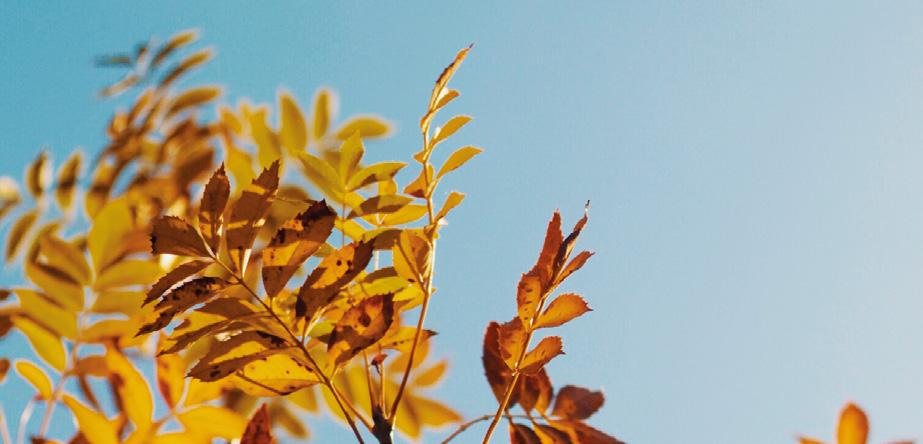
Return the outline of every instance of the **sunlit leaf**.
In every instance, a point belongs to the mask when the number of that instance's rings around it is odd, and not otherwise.
[[[406,164],[402,162],[380,162],[361,169],[350,177],[346,185],[347,191],[353,191],[372,184],[393,179],[394,177]]]
[[[113,381],[114,388],[121,401],[121,407],[136,428],[142,430],[146,429],[151,425],[153,409],[153,398],[144,377],[140,373],[123,354],[108,347],[105,359],[107,367],[112,374],[118,376]]]
[[[93,286],[98,291],[125,287],[130,286],[147,286],[156,282],[161,275],[163,271],[158,263],[147,260],[135,259],[126,259],[110,266],[98,276]]]
[[[182,219],[172,216],[164,216],[154,222],[151,237],[152,254],[172,254],[196,257],[208,257],[209,253],[206,247],[205,242],[192,225]]]
[[[172,54],[178,49],[183,47],[195,41],[198,37],[197,31],[193,30],[186,30],[178,33],[171,37],[157,52],[153,57],[151,61],[152,66],[156,66]]]
[[[50,185],[52,177],[52,173],[51,164],[46,151],[42,150],[33,162],[27,167],[25,175],[25,183],[27,191],[36,199],[41,198]]]
[[[534,271],[526,274],[523,274],[517,287],[517,299],[518,315],[523,324],[531,327],[533,318],[536,313],[537,307],[543,296],[541,279]]]
[[[281,93],[279,97],[280,121],[280,128],[279,132],[280,140],[283,146],[292,152],[298,152],[304,150],[307,145],[308,139],[307,127],[304,116],[296,101],[288,93]]]
[[[16,289],[15,292],[19,299],[22,310],[33,319],[39,322],[55,334],[66,337],[71,339],[75,339],[77,335],[77,318],[75,313],[67,310],[51,300],[45,295],[35,291],[24,289]]]
[[[229,409],[223,407],[208,405],[199,405],[183,412],[177,415],[177,419],[189,430],[211,438],[223,438],[229,440],[238,439],[244,431],[246,424],[246,419],[239,414]]]
[[[391,125],[383,119],[377,116],[358,116],[349,119],[341,125],[336,134],[336,137],[341,140],[345,140],[357,132],[363,139],[385,137],[391,132]]]
[[[559,326],[591,310],[583,299],[579,296],[575,294],[563,294],[554,299],[545,309],[536,322],[533,328],[543,328]]]
[[[165,117],[169,118],[190,108],[197,107],[215,100],[221,95],[222,91],[220,87],[212,86],[201,86],[187,90],[175,97],[166,112]]]
[[[247,424],[243,434],[240,440],[240,444],[274,444],[276,441],[272,434],[272,428],[267,404],[265,402],[253,415]]]
[[[441,209],[440,209],[435,217],[436,220],[441,220],[445,218],[449,213],[452,210],[462,203],[461,202],[465,199],[465,194],[456,191],[452,191],[446,199]]]
[[[553,386],[544,368],[532,375],[522,374],[518,382],[519,404],[527,411],[535,409],[544,414],[550,404],[553,394]]]
[[[208,303],[187,316],[182,323],[175,328],[169,337],[165,338],[158,347],[158,354],[165,354],[178,352],[201,338],[219,333],[224,331],[239,330],[246,326],[247,321],[260,315],[252,304],[241,300],[226,298],[219,298]]]
[[[25,317],[17,316],[12,318],[13,325],[21,332],[25,335],[34,350],[38,356],[55,369],[62,371],[66,368],[66,356],[64,346],[60,338],[48,329]]]
[[[106,268],[123,254],[125,246],[125,239],[133,229],[133,217],[126,198],[118,198],[107,203],[93,218],[93,224],[87,239],[87,246],[93,261],[94,269],[98,272]]]
[[[306,316],[310,318],[316,315],[320,309],[328,304],[336,294],[367,266],[372,256],[374,243],[370,242],[355,242],[346,245],[325,257],[312,272],[308,277],[298,292],[298,302],[296,306],[296,314],[300,317]]]
[[[348,180],[355,171],[364,155],[364,146],[361,138],[359,132],[355,132],[348,136],[340,147],[340,157],[337,171],[340,178],[345,181]]]
[[[322,89],[316,93],[314,100],[312,119],[312,129],[311,136],[316,140],[321,140],[325,135],[332,119],[334,104],[330,103],[336,100],[331,97],[331,93],[328,90]]]
[[[151,287],[147,293],[143,302],[144,306],[158,298],[165,292],[180,282],[206,268],[210,263],[210,261],[198,260],[193,260],[178,266],[156,281]]]
[[[398,243],[394,246],[392,255],[395,269],[398,275],[406,279],[410,282],[418,282],[420,278],[428,273],[431,264],[430,257],[432,248],[427,240],[422,236],[409,230],[405,230],[401,232]]]
[[[38,366],[26,360],[17,360],[14,365],[17,373],[34,387],[38,393],[38,395],[41,399],[48,400],[52,399],[52,382],[45,372]]]
[[[160,82],[160,87],[165,88],[171,84],[183,75],[207,62],[212,57],[212,51],[208,49],[205,49],[192,54],[184,59],[179,63],[162,78]]]
[[[229,198],[230,192],[230,187],[229,180],[225,172],[223,163],[214,173],[204,188],[203,196],[201,200],[200,208],[198,218],[199,229],[206,243],[213,252],[217,252],[222,232],[223,214]]]
[[[499,350],[500,356],[510,369],[516,369],[517,364],[524,351],[527,333],[519,317],[515,317],[510,321],[500,325],[498,330]]]
[[[465,146],[452,153],[440,168],[437,174],[437,179],[442,177],[446,174],[460,167],[476,155],[482,152],[483,150],[479,148],[471,146]]]
[[[452,135],[460,129],[471,120],[471,117],[462,115],[453,117],[442,126],[438,131],[430,144],[434,146]]]
[[[185,361],[179,356],[175,354],[169,354],[155,357],[157,386],[162,398],[169,408],[173,409],[178,405],[183,394],[185,386]]]
[[[865,412],[854,404],[850,403],[845,406],[841,413],[837,430],[837,440],[838,444],[865,444],[867,439],[868,431],[868,422]]]
[[[327,350],[333,361],[335,366],[339,367],[357,354],[383,337],[394,320],[394,310],[393,295],[379,295],[365,299],[349,309],[337,323],[330,337]]]
[[[208,302],[217,292],[228,284],[219,278],[211,277],[202,277],[187,282],[170,292],[164,295],[161,301],[157,303],[155,307],[158,311],[158,317],[151,322],[146,324],[139,329],[137,335],[149,333],[160,330],[167,326],[177,314],[197,304]]]
[[[310,258],[325,241],[332,231],[336,214],[324,201],[319,201],[293,219],[284,223],[263,251],[263,258],[262,278],[267,295],[271,298],[277,295],[285,286],[289,280],[305,261]]]
[[[268,168],[244,190],[241,196],[232,208],[226,237],[228,250],[239,271],[244,272],[246,268],[254,241],[258,231],[263,225],[274,195],[278,189],[280,163],[276,161]]]
[[[560,337],[554,336],[544,338],[530,351],[526,354],[521,363],[520,367],[520,371],[525,374],[535,374],[540,370],[555,357],[564,353],[562,349],[562,341]]]
[[[91,279],[91,271],[84,253],[73,244],[62,240],[54,235],[44,235],[39,240],[40,250],[44,256],[49,265],[64,272],[77,282],[84,285],[88,284]]]
[[[36,285],[44,291],[48,297],[52,299],[64,308],[75,311],[82,309],[84,305],[84,295],[83,288],[69,276],[60,270],[43,264],[26,261],[24,265],[24,270],[27,277]]]
[[[20,246],[37,220],[39,215],[38,209],[34,209],[22,214],[13,225],[9,231],[7,239],[5,260],[8,262],[15,257]]]
[[[352,218],[376,214],[381,214],[394,213],[410,203],[413,199],[405,196],[397,195],[381,195],[374,196],[362,202],[359,206],[349,213],[348,218]]]
[[[248,115],[249,119],[248,121],[252,138],[257,146],[257,157],[264,168],[268,168],[275,162],[280,160],[282,153],[278,135],[269,127],[268,120],[268,109],[261,107],[258,110]]]
[[[496,322],[491,322],[486,329],[484,337],[483,348],[482,361],[487,381],[498,402],[502,402],[506,390],[512,382],[513,378],[512,372],[501,356],[500,347],[500,324]],[[515,404],[519,394],[514,391],[513,396],[510,400],[510,405]]]
[[[117,444],[119,441],[115,428],[104,415],[93,410],[69,395],[64,395],[63,400],[73,414],[74,417],[80,431],[90,444]]]

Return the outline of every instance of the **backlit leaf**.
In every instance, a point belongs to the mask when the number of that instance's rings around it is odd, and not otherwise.
[[[360,162],[364,154],[364,146],[361,138],[359,132],[355,132],[348,136],[340,147],[340,157],[337,171],[340,178],[345,181],[354,173]]]
[[[361,169],[350,177],[346,185],[347,191],[354,191],[363,187],[379,182],[390,180],[407,164],[401,162],[380,162]]]
[[[196,257],[208,257],[209,253],[202,238],[192,225],[178,217],[170,216],[164,216],[154,222],[151,237],[152,254],[171,254]]]
[[[52,399],[52,382],[44,371],[38,366],[26,360],[16,360],[15,367],[17,373],[34,387],[38,393],[38,395],[41,399],[48,400]]]
[[[567,419],[587,419],[599,409],[604,404],[604,395],[600,392],[570,385],[561,388],[557,393],[554,406],[552,413],[555,416]]]
[[[442,177],[446,174],[460,167],[476,155],[482,152],[482,149],[471,146],[466,146],[454,151],[440,168],[437,174],[437,179]]]
[[[300,289],[298,295],[299,300],[296,306],[296,313],[298,317],[306,316],[310,318],[318,314],[320,309],[330,303],[333,297],[357,275],[366,268],[372,256],[374,242],[354,242],[343,247],[326,256],[310,274]]]
[[[343,192],[344,186],[341,179],[338,174],[336,169],[325,160],[305,152],[299,153],[298,157],[304,168],[305,175],[313,183],[327,196],[339,202],[344,201]]]
[[[151,287],[147,293],[143,303],[145,305],[160,297],[165,292],[180,282],[206,268],[210,263],[209,261],[199,260],[193,260],[178,266],[156,281]]]
[[[527,326],[531,326],[538,305],[543,295],[542,290],[542,284],[539,276],[533,272],[527,274],[523,274],[517,287],[517,299],[518,315],[523,324]]]
[[[116,391],[121,401],[121,407],[137,429],[144,430],[150,426],[153,409],[153,398],[144,378],[140,373],[123,354],[108,347],[105,359],[107,367],[113,376],[117,375],[113,384]]]
[[[430,104],[429,108],[433,109],[443,94],[444,89],[446,88],[449,82],[473,46],[468,46],[468,47],[461,49],[456,55],[454,59],[441,73],[437,79],[431,95]]]
[[[397,195],[381,195],[374,196],[362,202],[359,206],[349,213],[348,218],[352,218],[376,214],[381,214],[394,213],[410,203],[413,199],[405,196]]]
[[[20,246],[25,239],[29,231],[33,226],[37,220],[39,215],[38,209],[34,209],[22,214],[13,225],[10,229],[7,240],[5,261],[9,262],[16,254]]]
[[[534,327],[537,328],[543,328],[559,326],[591,310],[583,299],[579,296],[575,294],[565,294],[559,296],[548,305],[538,319]]]
[[[185,386],[185,360],[178,355],[174,354],[168,354],[155,357],[157,386],[162,398],[169,408],[173,409],[177,406],[183,394]]]
[[[91,277],[91,271],[84,253],[72,243],[64,241],[53,235],[44,235],[39,240],[40,250],[49,265],[64,272],[77,282],[84,285],[89,284]]]
[[[410,282],[418,282],[420,278],[428,273],[431,263],[430,257],[432,248],[424,237],[410,230],[402,231],[398,242],[393,248],[392,254],[394,267],[398,275],[406,279]]]
[[[158,347],[158,354],[165,354],[178,352],[201,338],[225,331],[239,330],[247,326],[246,321],[260,316],[253,305],[241,300],[226,298],[219,298],[208,303],[188,315],[181,324],[174,329],[170,336],[164,339]]]
[[[80,151],[75,151],[59,169],[55,193],[56,200],[60,208],[65,211],[68,211],[72,205],[77,183],[80,173],[82,161],[82,155]]]
[[[51,300],[45,295],[31,290],[23,289],[16,289],[15,291],[20,301],[21,308],[31,318],[38,321],[55,334],[72,339],[76,338],[77,334],[77,320],[76,313],[68,311]]]
[[[868,421],[865,413],[859,407],[851,403],[845,406],[841,413],[837,430],[837,440],[838,444],[865,444],[867,439],[868,431]]]
[[[230,190],[229,180],[225,172],[223,163],[214,173],[211,178],[205,186],[198,216],[199,229],[206,243],[210,248],[212,252],[217,252],[222,232],[223,214],[229,198]]]
[[[276,441],[272,434],[268,407],[265,402],[253,415],[248,423],[240,440],[240,444],[274,444]]]
[[[93,286],[95,290],[106,290],[131,286],[147,286],[156,282],[161,275],[163,271],[158,263],[147,260],[135,259],[126,259],[114,264],[101,273],[97,278]]]
[[[328,344],[328,353],[334,361],[334,366],[339,367],[357,354],[383,337],[394,320],[394,310],[393,295],[379,295],[365,299],[348,310],[337,323],[330,337]]]
[[[534,430],[543,444],[572,444],[573,442],[571,438],[566,432],[545,424],[536,424]]]
[[[89,443],[94,444],[118,444],[119,440],[115,428],[104,415],[93,410],[69,395],[64,395],[63,400],[64,402],[72,412],[79,429]]]
[[[12,318],[13,325],[26,336],[32,347],[38,356],[55,369],[62,371],[66,368],[66,356],[64,346],[60,338],[46,328],[27,318],[20,316],[16,316]]]
[[[527,426],[520,424],[511,422],[509,427],[510,437],[510,444],[542,444],[540,439],[532,429]]]
[[[390,133],[391,125],[383,119],[377,116],[357,116],[349,119],[341,125],[341,127],[337,130],[336,137],[341,140],[345,140],[355,133],[358,132],[363,139],[385,137]]]
[[[449,213],[452,210],[462,203],[461,202],[465,199],[465,194],[456,191],[452,191],[446,199],[442,207],[438,212],[435,218],[437,221],[445,218]]]
[[[123,197],[108,202],[93,219],[93,224],[87,239],[87,246],[93,262],[94,269],[98,272],[106,268],[123,254],[125,246],[124,245],[126,236],[133,230],[132,222],[133,218],[127,199]]]
[[[8,358],[0,358],[0,385],[4,382],[7,374],[10,367],[10,362]]]
[[[311,136],[316,140],[321,140],[325,135],[332,119],[334,104],[332,103],[331,93],[325,89],[321,89],[315,94],[312,118],[312,131]]]
[[[43,264],[26,261],[24,265],[24,270],[27,277],[36,285],[45,291],[46,295],[63,307],[70,310],[75,311],[82,309],[84,305],[84,295],[83,288],[69,276],[60,270]]]
[[[519,317],[515,317],[511,321],[499,325],[498,332],[499,350],[499,354],[502,359],[510,369],[515,369],[518,361],[522,355],[527,337],[527,333]]]
[[[434,146],[452,135],[460,129],[471,120],[471,117],[462,115],[453,117],[442,126],[438,131],[430,144]]]
[[[280,165],[277,160],[268,168],[244,190],[241,196],[232,208],[226,237],[228,250],[239,271],[245,272],[254,240],[259,230],[263,225],[279,183],[279,169]]]
[[[267,295],[271,298],[278,294],[304,262],[314,254],[332,232],[336,213],[323,201],[319,201],[293,219],[286,221],[263,251],[263,259],[262,278]]]
[[[225,407],[206,405],[198,405],[177,415],[177,419],[189,430],[210,438],[222,438],[230,441],[241,436],[246,426],[246,419],[239,414]]]
[[[162,297],[155,307],[158,311],[157,318],[141,327],[136,336],[160,330],[167,326],[177,314],[197,304],[208,302],[216,293],[227,285],[226,281],[213,277],[201,277],[185,283]]]
[[[542,339],[536,347],[529,351],[523,359],[520,366],[521,372],[525,374],[535,374],[540,370],[555,357],[564,353],[562,349],[562,341],[560,337],[554,336],[550,336]]]
[[[295,100],[288,93],[283,93],[279,95],[280,120],[280,129],[279,133],[281,144],[291,152],[298,152],[304,150],[307,145],[308,137],[306,122],[300,108]]]
[[[212,86],[201,86],[187,90],[175,97],[166,112],[165,117],[169,118],[187,109],[203,105],[212,101],[219,97],[222,91],[220,87]]]
[[[544,368],[533,375],[529,375],[523,374],[519,379],[518,387],[519,395],[519,404],[527,411],[531,411],[533,408],[544,414],[550,404],[553,394],[553,386]]]
[[[268,168],[273,162],[279,161],[282,155],[278,137],[269,126],[267,121],[268,117],[268,110],[264,107],[260,107],[257,111],[250,113],[248,122],[250,127],[251,136],[257,146],[257,157],[260,163],[264,168]]]
[[[25,181],[26,189],[31,195],[37,199],[42,197],[50,184],[52,176],[51,164],[46,151],[42,150],[33,162],[26,168]]]

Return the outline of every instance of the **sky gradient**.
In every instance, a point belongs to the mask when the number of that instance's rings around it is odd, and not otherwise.
[[[0,175],[19,175],[38,149],[46,145],[58,161],[77,146],[95,154],[114,104],[96,99],[95,92],[115,75],[92,66],[94,55],[125,49],[138,41],[195,26],[218,57],[190,80],[223,84],[230,102],[242,97],[273,102],[279,88],[288,89],[305,105],[319,85],[339,91],[341,115],[374,111],[397,124],[395,137],[366,147],[372,159],[405,159],[420,146],[415,128],[435,77],[461,46],[476,44],[453,84],[463,93],[450,111],[475,116],[454,142],[482,146],[486,151],[444,186],[469,194],[440,239],[435,297],[427,323],[439,330],[436,353],[451,357],[453,368],[438,393],[468,417],[493,412],[495,405],[480,364],[482,330],[490,320],[506,320],[514,314],[516,282],[535,260],[550,212],[560,207],[567,226],[577,219],[587,198],[593,205],[580,245],[598,253],[563,289],[584,294],[594,311],[562,329],[566,354],[548,368],[556,386],[572,383],[605,390],[608,402],[590,423],[631,443],[781,443],[801,433],[830,439],[840,406],[853,399],[870,413],[873,441],[923,437],[923,198],[923,81],[923,6],[915,2],[803,2],[682,4],[678,2],[499,3],[487,2],[324,5],[282,1],[260,9],[244,2],[127,5],[121,2],[46,4],[0,3]],[[6,413],[14,419],[26,393],[15,376],[0,387]],[[313,427],[316,436],[348,438],[348,431],[323,423]],[[12,337],[0,342],[1,355],[20,353],[22,342]],[[473,441],[484,429],[474,427],[463,442]],[[16,283],[10,272],[3,272],[2,286]],[[70,422],[61,410],[55,422]]]

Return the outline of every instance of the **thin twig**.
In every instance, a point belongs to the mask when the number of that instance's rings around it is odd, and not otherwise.
[[[12,438],[9,433],[8,425],[6,419],[5,414],[3,410],[2,405],[0,405],[0,435],[2,435],[3,443],[6,444],[13,444]]]
[[[441,441],[441,444],[446,444],[463,432],[475,424],[492,419],[494,416],[494,414],[486,414],[481,416],[480,416],[459,425],[459,426],[452,434],[448,436],[445,440]],[[516,415],[509,414],[504,415],[511,420],[514,418],[527,418],[527,415]]]

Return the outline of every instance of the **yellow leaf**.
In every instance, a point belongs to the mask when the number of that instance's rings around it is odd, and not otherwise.
[[[26,275],[32,282],[43,290],[52,299],[60,305],[69,310],[76,311],[81,310],[84,305],[84,292],[81,286],[60,270],[43,264],[26,261],[24,264],[24,270]]]
[[[442,72],[437,79],[430,98],[429,109],[434,109],[442,96],[445,94],[445,90],[449,82],[469,52],[473,45],[469,45],[469,46],[460,50],[454,59]]]
[[[357,217],[375,214],[387,214],[394,213],[414,200],[410,197],[398,195],[381,195],[374,196],[364,201],[346,217],[350,219]]]
[[[476,155],[482,152],[482,149],[471,146],[466,146],[454,151],[440,168],[437,174],[437,179],[442,177],[446,174],[460,167]]]
[[[38,218],[38,209],[34,209],[21,215],[10,229],[7,239],[7,245],[5,258],[8,263],[16,254],[20,246]]]
[[[373,242],[355,242],[346,245],[325,257],[312,272],[300,289],[298,295],[299,300],[296,305],[296,316],[310,319],[318,314],[320,309],[330,303],[333,297],[356,276],[365,269],[371,259],[374,246]]]
[[[203,105],[216,99],[222,92],[221,87],[211,86],[201,86],[187,90],[175,97],[166,112],[165,117],[167,119],[187,109]]]
[[[208,257],[209,253],[206,247],[205,242],[192,225],[182,219],[172,216],[165,216],[155,220],[151,235],[151,245],[153,254],[171,254],[198,257]]]
[[[246,331],[235,335],[226,340],[219,341],[213,346],[208,351],[189,372],[188,376],[204,381],[217,381],[237,372],[247,363],[273,355],[283,353],[293,345],[280,337],[267,333],[256,331]]]
[[[307,259],[311,257],[326,240],[332,231],[336,214],[324,201],[319,201],[293,219],[286,221],[263,251],[263,257],[262,278],[267,295],[271,298],[277,295],[285,286],[289,280]]]
[[[296,101],[288,93],[281,93],[279,96],[280,120],[280,137],[282,145],[291,152],[300,152],[306,148],[308,139],[307,129],[305,119]]]
[[[162,269],[158,263],[140,259],[127,259],[114,264],[106,269],[99,275],[94,284],[94,289],[101,291],[132,286],[147,286],[152,284],[158,280],[162,273]]]
[[[125,356],[109,347],[106,353],[106,365],[111,373],[118,376],[114,385],[120,399],[123,410],[138,430],[145,430],[150,428],[153,410],[153,398],[144,378]]]
[[[837,440],[838,444],[865,444],[867,439],[868,431],[868,421],[866,415],[861,408],[854,404],[849,403],[842,410],[837,431]]]
[[[93,225],[88,235],[87,244],[94,265],[94,269],[98,272],[106,268],[124,253],[124,240],[133,229],[132,223],[133,217],[126,197],[121,197],[107,203],[93,219]]]
[[[168,325],[177,314],[188,309],[197,304],[207,302],[219,291],[227,285],[226,281],[213,277],[201,277],[187,282],[164,296],[154,307],[159,311],[156,319],[142,326],[138,331],[137,336],[161,330]]]
[[[178,420],[187,430],[213,438],[223,438],[229,440],[237,439],[241,436],[247,424],[246,419],[239,414],[229,409],[223,407],[207,405],[200,405],[185,411],[177,415]]]
[[[431,192],[433,173],[434,175],[434,169],[431,164],[426,164],[425,170],[421,168],[421,171],[417,177],[417,178],[404,187],[404,193],[419,198],[424,198]]]
[[[448,361],[442,360],[429,368],[417,374],[413,382],[416,387],[426,387],[431,386],[439,382],[445,374],[448,367]]]
[[[245,301],[227,298],[220,298],[206,304],[202,307],[189,314],[181,324],[175,328],[170,336],[162,340],[158,347],[158,354],[165,354],[178,352],[201,338],[219,333],[226,330],[239,329],[248,325],[246,321],[259,316],[269,316],[264,313],[258,314],[256,308],[251,304]]]
[[[297,391],[286,396],[286,399],[293,404],[296,405],[309,412],[317,412],[319,407],[317,402],[315,389],[313,387],[309,387]]]
[[[430,146],[434,146],[451,136],[471,120],[471,117],[462,115],[460,116],[456,116],[447,121],[443,127],[439,128],[430,145]]]
[[[240,149],[233,145],[226,145],[227,157],[227,167],[237,184],[243,184],[250,183],[256,176],[253,166],[252,156],[248,153]]]
[[[392,295],[378,295],[363,300],[348,310],[337,323],[330,337],[327,350],[336,368],[350,360],[361,351],[375,343],[386,334],[394,319],[394,304]]]
[[[62,371],[66,368],[66,357],[65,350],[60,338],[42,326],[25,317],[16,316],[12,318],[13,325],[26,336],[34,350],[43,360],[57,370]]]
[[[211,49],[205,49],[192,54],[184,59],[179,63],[162,78],[159,85],[162,90],[171,84],[184,74],[200,66],[206,62],[211,58],[212,54]]]
[[[43,235],[39,240],[40,250],[49,265],[62,271],[68,275],[75,281],[83,285],[88,285],[92,277],[91,272],[84,253],[73,244],[62,240],[54,235]]]
[[[211,263],[208,261],[194,260],[178,266],[162,277],[155,282],[147,293],[143,303],[145,305],[160,297],[165,292],[178,283],[206,268]]]
[[[271,432],[272,426],[270,422],[270,415],[265,402],[253,415],[248,423],[239,444],[274,444],[276,441]]]
[[[15,363],[16,372],[24,379],[30,383],[36,390],[40,398],[44,400],[48,400],[52,399],[52,382],[44,371],[38,366],[26,360],[17,360]]]
[[[267,124],[268,114],[268,110],[262,106],[260,109],[248,115],[251,135],[257,146],[257,156],[262,166],[267,168],[282,157],[282,152],[279,143],[278,137]]]
[[[225,172],[223,163],[213,174],[211,178],[205,186],[198,216],[198,222],[200,231],[211,251],[217,253],[222,233],[223,213],[229,198],[230,188],[229,180]]]
[[[431,248],[428,241],[420,235],[410,230],[402,231],[398,242],[393,248],[392,254],[394,267],[399,276],[403,277],[410,282],[418,282],[418,280],[427,274],[430,266],[430,260]]]
[[[206,382],[198,380],[194,378],[188,378],[187,383],[188,387],[182,404],[187,407],[193,407],[206,402],[219,398],[226,389],[225,384],[221,382]]]
[[[21,307],[31,318],[40,322],[50,330],[57,334],[71,339],[75,339],[77,334],[77,322],[76,313],[68,311],[52,301],[47,296],[35,291],[24,289],[16,289],[15,292],[19,298]]]
[[[4,216],[21,202],[21,198],[18,185],[15,180],[8,176],[0,176],[0,220],[2,220]]]
[[[459,422],[463,419],[461,415],[447,406],[439,402],[426,398],[418,396],[408,396],[407,402],[413,404],[415,410],[422,425],[430,427],[439,427]]]
[[[80,174],[82,159],[82,155],[80,151],[75,151],[59,169],[55,194],[56,200],[60,208],[64,211],[68,211],[71,207],[76,189],[77,180]]]
[[[338,203],[344,201],[344,185],[336,170],[325,160],[305,152],[299,153],[298,157],[302,164],[305,176],[314,184],[326,195]]]
[[[389,214],[386,214],[381,221],[381,225],[386,226],[396,226],[411,223],[416,221],[427,215],[428,211],[426,205],[419,205],[409,204]]]
[[[232,208],[226,237],[228,250],[238,270],[244,275],[249,258],[253,243],[259,230],[263,225],[279,183],[279,169],[280,165],[277,160],[268,168],[244,190],[241,196]]]
[[[340,148],[340,156],[338,168],[338,176],[344,181],[348,181],[358,166],[364,154],[364,147],[359,132],[353,132],[342,144]]]
[[[25,176],[26,187],[28,192],[37,199],[41,198],[50,184],[52,176],[51,164],[49,161],[47,152],[42,150],[35,159],[27,168]]]
[[[294,358],[295,349],[290,349],[286,353],[266,355],[262,358],[253,360],[244,365],[237,373],[228,378],[230,385],[241,390],[248,395],[262,397],[287,395],[296,391],[319,384],[320,380],[314,373],[306,368],[304,364]]]
[[[456,191],[452,191],[446,199],[442,207],[434,218],[438,221],[443,219],[447,216],[449,212],[461,204],[465,197],[465,194]]]
[[[564,294],[553,300],[539,317],[534,328],[543,328],[559,326],[591,310],[583,299],[579,296],[575,294]]]
[[[100,413],[93,410],[69,395],[64,395],[63,400],[73,414],[79,430],[90,444],[117,444],[119,440],[115,429],[108,419]]]
[[[325,136],[331,120],[334,113],[335,103],[330,103],[336,100],[330,96],[332,95],[327,89],[321,89],[315,95],[312,119],[313,123],[311,136],[316,140],[321,140]]]
[[[363,187],[379,182],[388,181],[392,179],[406,164],[402,162],[381,162],[361,169],[349,178],[346,187],[346,191],[354,191]]]
[[[349,119],[341,125],[337,132],[336,137],[341,140],[343,140],[358,132],[363,139],[385,137],[390,133],[391,125],[383,119],[377,116],[358,116]]]
[[[157,52],[154,56],[151,62],[151,66],[156,66],[164,60],[176,50],[197,40],[198,36],[198,32],[194,30],[186,30],[177,33],[170,38]]]

